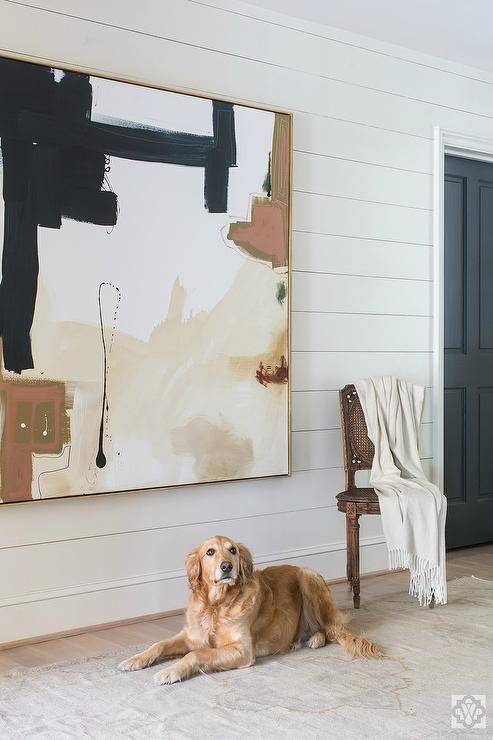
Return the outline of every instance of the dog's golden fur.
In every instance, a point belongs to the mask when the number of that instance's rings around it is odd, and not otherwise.
[[[252,666],[257,657],[281,653],[306,645],[311,648],[319,648],[332,641],[338,642],[354,657],[383,657],[378,648],[365,638],[354,635],[345,627],[340,613],[322,576],[313,571],[289,565],[269,567],[263,570],[254,570],[251,554],[245,546],[222,535],[207,540],[187,557],[186,564],[191,593],[186,615],[186,627],[173,638],[156,643],[143,652],[121,663],[119,667],[126,671],[137,670],[173,657],[181,657],[174,665],[158,673],[155,680],[160,684],[171,684],[199,673]]]

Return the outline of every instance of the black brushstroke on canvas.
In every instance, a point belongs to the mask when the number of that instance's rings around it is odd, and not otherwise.
[[[67,72],[57,81],[53,69],[20,61],[0,58],[0,135],[4,185],[5,218],[0,295],[0,334],[3,340],[4,368],[18,373],[33,366],[30,335],[36,301],[38,270],[38,247],[37,226],[61,229],[62,217],[103,226],[115,226],[118,216],[117,194],[102,188],[108,155],[131,160],[199,167],[204,168],[204,204],[209,213],[224,213],[227,209],[229,168],[236,165],[236,149],[233,105],[220,101],[212,101],[213,135],[207,136],[128,125],[114,125],[91,120],[92,90],[89,75]]]

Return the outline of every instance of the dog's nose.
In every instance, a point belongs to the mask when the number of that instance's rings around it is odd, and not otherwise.
[[[228,573],[232,571],[233,567],[232,563],[229,561],[223,561],[220,566],[221,571],[224,573]]]

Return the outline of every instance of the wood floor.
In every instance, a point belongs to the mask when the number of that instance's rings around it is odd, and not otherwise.
[[[134,646],[141,643],[151,643],[170,636],[177,632],[183,624],[183,615],[137,622],[130,625],[120,626],[37,643],[0,651],[0,673],[14,668],[39,666],[77,658],[98,656],[122,648]],[[474,547],[451,551],[447,555],[447,572],[448,580],[471,575],[493,581],[493,544]],[[408,590],[409,577],[407,572],[393,572],[361,578],[361,599],[371,598]],[[346,583],[338,583],[330,586],[340,608],[349,608],[352,604],[351,595],[348,591]]]

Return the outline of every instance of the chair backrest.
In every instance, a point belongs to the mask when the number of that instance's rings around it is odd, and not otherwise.
[[[360,401],[354,385],[349,384],[339,391],[341,421],[346,489],[355,488],[355,471],[360,470],[367,470],[371,469],[374,453],[374,446],[369,438],[366,424]]]

